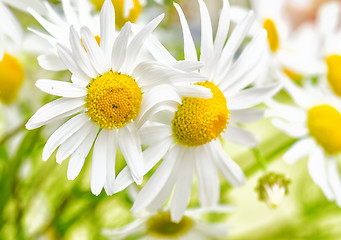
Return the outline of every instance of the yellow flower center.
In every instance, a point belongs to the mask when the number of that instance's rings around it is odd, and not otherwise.
[[[24,79],[24,69],[21,63],[14,57],[6,53],[5,53],[3,57],[2,61],[0,61],[0,99],[3,103],[8,104],[15,100],[15,99],[22,84]]]
[[[162,212],[149,218],[147,222],[147,232],[151,235],[157,238],[177,238],[184,235],[185,234],[191,229],[193,223],[192,219],[186,216],[183,217],[179,223],[175,223],[171,221],[170,213],[168,212]]]
[[[207,99],[192,97],[184,97],[179,105],[172,121],[172,127],[173,135],[177,142],[186,146],[197,146],[205,144],[218,137],[227,127],[230,113],[227,107],[226,98],[217,86],[210,82],[206,81],[205,83],[196,83],[212,90],[213,98]]]
[[[272,52],[276,52],[278,50],[279,46],[279,38],[276,26],[274,22],[270,19],[265,19],[265,20],[263,24],[264,29],[267,31],[267,37],[270,48]]]
[[[332,55],[328,57],[327,56],[326,61],[328,69],[327,77],[328,81],[336,95],[341,96],[341,56],[339,55]]]
[[[336,154],[341,152],[341,114],[333,107],[329,105],[320,105],[311,108],[308,112],[307,126],[310,134],[316,141],[319,144],[323,147],[326,153],[331,154]]]
[[[112,0],[112,3],[115,9],[115,21],[116,25],[119,29],[123,27],[125,23],[129,21],[133,23],[136,21],[140,14],[142,10],[142,7],[139,1],[140,0],[133,0],[134,6],[130,11],[128,16],[124,16],[124,5],[126,0]],[[104,0],[91,0],[91,1],[97,10],[100,11],[104,2]]]
[[[141,90],[133,78],[127,75],[110,71],[92,80],[88,87],[85,106],[87,109],[87,113],[91,118],[94,121],[101,127],[108,129],[117,129],[123,127],[127,123],[135,120],[139,112],[142,99],[142,94]]]

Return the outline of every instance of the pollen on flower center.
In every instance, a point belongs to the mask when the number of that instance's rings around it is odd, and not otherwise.
[[[311,108],[308,112],[307,124],[309,131],[310,135],[315,139],[317,143],[321,145],[328,154],[336,154],[341,152],[341,114],[333,107],[329,105],[320,105]]]
[[[328,81],[332,88],[336,95],[341,96],[341,67],[340,69],[341,63],[341,56],[339,55],[331,55],[326,58],[326,61],[328,69],[327,77]]]
[[[95,123],[101,127],[108,129],[117,129],[122,127],[127,123],[135,120],[139,112],[142,99],[142,94],[141,90],[133,78],[127,75],[110,71],[92,80],[88,86],[88,90],[86,98],[86,103],[87,113]]]
[[[162,212],[149,218],[147,222],[147,230],[149,234],[158,238],[167,238],[165,239],[173,238],[177,238],[187,233],[191,228],[193,223],[190,217],[184,216],[179,223],[175,223],[171,221],[171,217],[169,212]]]
[[[279,46],[279,38],[276,26],[274,22],[270,19],[265,19],[264,23],[263,21],[263,26],[264,28],[267,32],[267,37],[270,48],[272,52],[276,52],[278,50]]]
[[[12,102],[16,97],[20,87],[22,85],[24,78],[24,69],[21,63],[14,57],[6,53],[5,53],[2,60],[0,62],[0,101],[5,102],[3,103],[8,104]]]
[[[213,95],[211,99],[206,99],[194,97],[184,97],[176,112],[172,121],[172,129],[174,138],[181,144],[187,146],[197,146],[205,144],[218,137],[227,127],[230,113],[227,107],[226,98],[217,86],[210,82],[206,82],[197,84],[210,89]]]

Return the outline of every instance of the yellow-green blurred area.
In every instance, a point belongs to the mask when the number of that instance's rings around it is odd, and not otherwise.
[[[39,67],[35,57],[23,54],[19,55],[25,70],[25,81],[15,101],[10,105],[0,104],[0,239],[9,240],[32,239],[36,240],[63,239],[70,240],[105,239],[101,234],[101,229],[121,227],[135,219],[130,211],[133,201],[127,190],[112,196],[107,196],[104,191],[98,196],[93,195],[90,190],[91,152],[80,174],[74,181],[67,181],[67,159],[60,165],[56,163],[54,154],[47,162],[42,161],[42,150],[49,136],[63,121],[53,123],[35,130],[28,131],[23,127],[27,120],[40,107],[54,98],[39,91],[33,84],[37,79],[48,78],[69,81],[71,75],[67,72],[53,73],[44,71]],[[214,221],[226,220],[230,226],[230,233],[227,239],[240,240],[262,239],[267,240],[336,240],[341,239],[341,209],[333,202],[329,202],[310,178],[307,168],[307,159],[302,159],[293,165],[288,165],[281,159],[282,155],[295,141],[273,127],[269,120],[263,120],[246,126],[261,137],[261,144],[255,149],[249,149],[225,142],[225,150],[241,167],[247,176],[247,183],[241,188],[232,188],[221,176],[221,203],[234,205],[236,210],[227,216],[213,215],[208,216],[209,220]],[[290,179],[289,193],[278,208],[270,209],[264,202],[260,202],[254,189],[258,180],[264,173],[265,166],[270,171],[282,173]],[[39,26],[29,15],[15,11],[25,27],[31,24]],[[172,50],[176,56],[182,56],[182,37],[175,42],[164,43],[168,47],[178,46],[176,51]],[[198,207],[199,203],[196,185],[194,183],[190,207]],[[162,31],[166,31],[168,25],[178,23],[178,19],[171,15],[162,26]],[[117,172],[124,167],[124,160],[119,152],[117,158]],[[289,97],[282,91],[276,98],[282,102],[290,102]],[[164,8],[167,14],[175,14],[169,0]],[[183,0],[181,4],[191,6],[190,0]],[[215,5],[217,0],[209,0],[207,4]],[[145,177],[144,182],[151,176],[151,172]],[[48,1],[57,5],[61,1]],[[152,1],[147,2],[152,6]]]

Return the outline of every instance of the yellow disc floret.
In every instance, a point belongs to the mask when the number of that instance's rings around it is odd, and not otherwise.
[[[141,90],[133,78],[127,75],[110,71],[92,80],[88,87],[88,90],[86,98],[86,103],[87,113],[91,118],[94,121],[101,127],[108,129],[117,129],[122,127],[127,123],[135,120],[139,112],[142,99],[142,94]]]
[[[217,86],[210,82],[206,82],[202,83],[196,83],[212,90],[213,97],[209,99],[206,99],[194,97],[184,97],[182,100],[182,104],[179,105],[172,121],[172,127],[173,135],[177,142],[186,146],[198,146],[207,143],[221,135],[227,127],[230,113],[227,107],[226,98]]]
[[[190,217],[184,216],[179,223],[175,223],[171,221],[170,213],[168,212],[162,212],[149,218],[147,222],[147,230],[149,234],[157,238],[166,238],[164,239],[176,238],[180,237],[187,233],[191,228],[193,223]]]
[[[341,152],[341,114],[333,107],[329,105],[320,105],[311,108],[308,112],[308,117],[307,124],[309,131],[310,135],[315,139],[317,143],[321,145],[327,154],[336,154]]]
[[[124,16],[124,5],[126,0],[112,0],[112,3],[114,7],[115,11],[115,23],[118,28],[122,28],[126,22],[130,21],[130,22],[134,23],[137,19],[142,11],[142,7],[139,1],[140,0],[133,0],[134,6],[130,11],[128,16]],[[91,1],[97,10],[100,11],[104,2],[104,0],[91,0]]]
[[[328,81],[336,95],[341,96],[341,56],[339,55],[332,55],[328,57],[327,56],[326,61],[328,69],[327,77]]]
[[[15,99],[24,79],[24,69],[22,65],[19,60],[18,60],[14,57],[6,53],[5,53],[2,60],[0,62],[0,101],[6,104],[8,104],[15,100]]]
[[[267,37],[270,48],[272,52],[276,52],[278,50],[279,46],[279,38],[276,26],[274,22],[270,19],[265,19],[265,20],[263,24],[264,29],[267,31]]]

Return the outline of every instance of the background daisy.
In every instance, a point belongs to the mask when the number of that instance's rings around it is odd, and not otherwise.
[[[335,201],[341,207],[341,182],[337,162],[340,157],[341,148],[340,139],[341,134],[340,123],[341,117],[340,113],[341,100],[332,93],[329,86],[324,81],[314,85],[307,81],[302,89],[296,86],[287,79],[283,79],[290,94],[297,106],[286,105],[273,101],[269,101],[268,104],[271,108],[267,114],[275,118],[272,121],[273,125],[291,137],[299,140],[283,155],[283,159],[288,163],[293,164],[303,157],[309,155],[308,168],[311,178],[321,189],[329,201]]]

